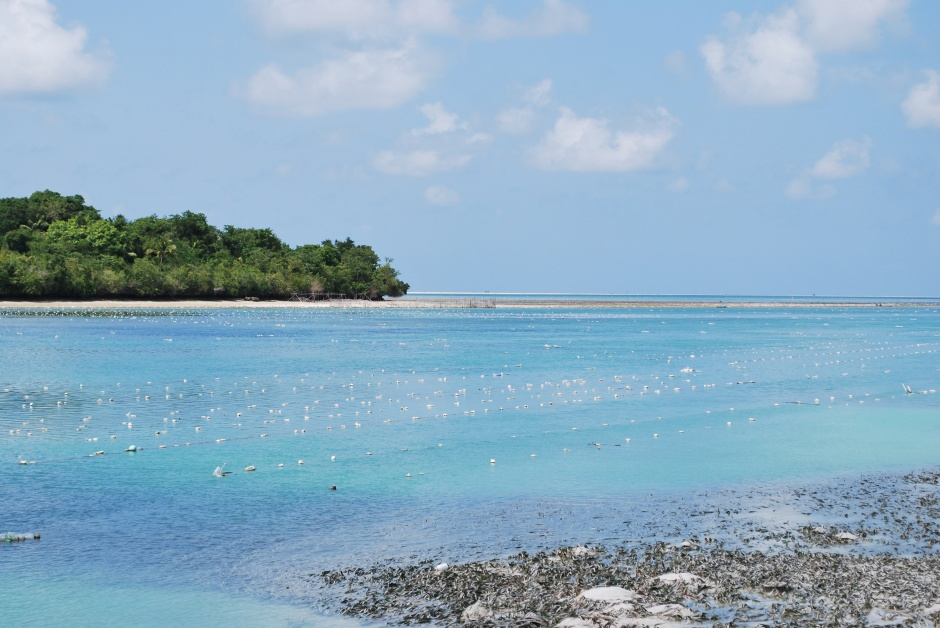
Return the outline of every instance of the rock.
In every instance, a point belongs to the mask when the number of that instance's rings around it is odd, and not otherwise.
[[[793,589],[789,583],[782,581],[770,581],[762,584],[763,591],[769,593],[779,593],[788,592]]]
[[[447,570],[449,566],[446,562],[444,562],[435,566],[434,569],[437,572],[443,572]]]
[[[846,542],[855,542],[859,540],[859,537],[851,533],[846,532],[836,535],[836,539]]]
[[[685,584],[691,584],[702,579],[698,576],[685,571],[681,573],[669,573],[658,576],[656,579],[665,583],[672,583],[681,582]]]
[[[635,610],[635,606],[633,604],[626,602],[622,602],[604,608],[602,612],[605,614],[617,616],[631,613]]]
[[[696,613],[686,607],[679,604],[663,604],[646,607],[646,611],[652,615],[668,617],[674,619],[682,619],[696,616]]]
[[[489,573],[503,577],[512,578],[519,577],[523,577],[524,575],[523,571],[506,565],[498,564],[494,565],[488,565],[484,566],[484,570]]]
[[[940,613],[940,603],[936,603],[929,607],[924,609],[921,613],[922,614],[929,617],[934,615]]]
[[[812,528],[812,532],[819,534],[826,534],[830,531],[828,529],[822,526],[819,526]]]
[[[42,536],[38,533],[20,533],[8,532],[0,535],[0,542],[8,542],[6,543],[19,542],[33,540],[39,540]]]
[[[658,616],[646,617],[622,618],[610,625],[617,628],[638,628],[642,627],[655,628],[688,628],[699,625],[683,621],[674,621]]]
[[[889,626],[902,626],[909,625],[911,621],[911,617],[907,615],[888,610],[875,608],[871,611],[866,618],[866,622],[868,626],[886,627]]]
[[[461,621],[479,621],[491,619],[493,616],[493,612],[483,605],[481,601],[477,601],[465,609],[461,614]]]
[[[634,591],[625,589],[621,587],[612,586],[610,587],[598,587],[582,591],[579,597],[588,600],[614,603],[632,601],[637,597]]]
[[[581,545],[570,548],[571,557],[572,556],[576,557],[581,556],[587,556],[593,555],[597,552],[590,548]]]

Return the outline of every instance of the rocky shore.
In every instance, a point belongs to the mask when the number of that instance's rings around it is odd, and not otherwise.
[[[400,561],[326,571],[308,577],[319,582],[339,613],[408,625],[427,623],[444,626],[552,626],[583,627],[674,626],[933,626],[940,618],[940,471],[930,470],[897,477],[867,477],[830,487],[804,487],[775,494],[753,493],[709,499],[675,515],[696,522],[680,530],[698,532],[686,538],[558,548],[496,559],[451,565],[431,560],[402,565]]]

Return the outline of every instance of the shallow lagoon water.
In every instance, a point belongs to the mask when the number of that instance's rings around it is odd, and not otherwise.
[[[900,472],[935,464],[940,433],[937,388],[940,312],[932,307],[846,308],[835,306],[806,309],[690,309],[358,310],[324,309],[102,312],[65,316],[3,314],[0,320],[0,465],[0,529],[44,534],[40,542],[0,546],[2,615],[20,623],[123,624],[133,612],[137,621],[193,621],[202,625],[325,625],[330,604],[309,574],[341,565],[365,565],[389,558],[463,560],[564,543],[613,540],[669,532],[669,506],[711,491],[826,481],[867,473]],[[222,464],[234,474],[216,479],[211,471]],[[926,394],[904,394],[905,383]]]

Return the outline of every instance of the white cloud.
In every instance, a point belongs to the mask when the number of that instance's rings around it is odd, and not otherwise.
[[[524,98],[528,103],[538,107],[543,107],[551,104],[551,93],[553,84],[551,79],[544,79],[536,85],[525,91]]]
[[[472,131],[469,124],[460,120],[458,116],[446,110],[441,102],[424,104],[419,109],[428,120],[428,126],[413,129],[401,138],[401,149],[380,151],[373,158],[373,166],[378,170],[387,174],[413,176],[423,176],[462,168],[472,160],[474,151],[491,140],[489,135]]]
[[[869,165],[870,160],[869,155],[871,147],[871,139],[867,136],[861,141],[847,139],[836,142],[832,148],[816,163],[809,173],[813,178],[828,179],[834,179],[851,177],[862,173]]]
[[[589,17],[577,7],[562,0],[543,0],[542,8],[531,13],[518,20],[507,18],[491,7],[485,9],[483,19],[476,29],[476,34],[484,38],[495,39],[526,37],[544,37],[570,33],[582,33],[588,28]]]
[[[416,135],[437,134],[451,132],[457,130],[457,124],[458,116],[447,111],[440,102],[424,104],[419,110],[428,118],[429,122],[427,126],[419,129],[413,129],[411,134]]]
[[[534,127],[537,117],[537,110],[547,106],[551,103],[552,79],[544,79],[535,86],[525,89],[522,95],[522,100],[527,104],[523,106],[510,107],[497,114],[497,122],[500,130],[505,133],[512,134],[524,134],[530,132]]]
[[[786,196],[792,199],[806,199],[819,200],[831,198],[837,193],[835,187],[829,184],[821,184],[816,181],[847,178],[857,176],[866,171],[870,163],[871,139],[866,136],[860,141],[846,139],[836,142],[830,150],[814,164],[812,168],[808,169],[789,183],[785,191]]]
[[[453,0],[248,0],[251,10],[258,18],[264,29],[273,34],[286,35],[304,33],[339,34],[353,40],[393,39],[424,34],[468,35],[490,39],[525,37],[542,37],[582,32],[588,27],[589,17],[577,7],[563,0],[544,0],[540,8],[518,19],[508,18],[491,7],[486,7],[479,22],[473,23],[456,15],[457,2]]]
[[[786,196],[795,200],[824,200],[833,197],[836,192],[835,188],[831,185],[827,184],[817,184],[807,176],[803,175],[792,180],[788,185],[785,191]]]
[[[79,25],[67,29],[59,25],[56,9],[48,0],[0,0],[0,93],[52,93],[101,84],[106,79],[110,68],[110,54],[106,51],[91,53],[85,51],[87,31]]]
[[[679,177],[670,183],[669,190],[673,192],[684,192],[690,188],[691,184],[687,178],[683,177]]]
[[[325,180],[330,181],[363,182],[369,180],[368,176],[360,167],[354,167],[347,166],[343,167],[336,167],[328,169],[320,175]]]
[[[500,131],[510,134],[524,134],[530,132],[533,128],[536,118],[536,113],[534,109],[530,107],[511,107],[500,112],[497,116],[497,121]]]
[[[446,33],[456,31],[460,22],[454,13],[454,3],[450,0],[400,0],[396,2],[389,0],[250,0],[250,5],[267,31],[277,34],[286,34],[306,32],[323,33],[340,33],[354,40],[377,39],[415,35],[425,33]]]
[[[439,102],[434,103],[428,103],[419,107],[419,111],[428,119],[428,123],[425,127],[412,129],[410,134],[415,137],[426,136],[441,136],[440,140],[452,140],[459,145],[469,145],[489,142],[491,138],[488,134],[472,131],[469,123],[460,120],[458,115],[450,112]]]
[[[379,152],[373,160],[373,164],[377,170],[387,174],[413,176],[423,176],[458,169],[468,164],[472,160],[472,155],[446,155],[437,150],[429,149],[419,149],[417,150],[399,152],[388,150]]]
[[[898,22],[903,20],[904,12],[908,4],[908,0],[799,0],[796,7],[805,24],[804,30],[806,39],[818,51],[843,51],[874,46],[878,42],[880,25],[885,22]]]
[[[789,10],[767,18],[750,33],[738,28],[727,43],[711,36],[700,49],[712,78],[727,99],[738,104],[759,105],[778,105],[810,100],[814,96],[817,82],[818,66],[812,50],[797,34],[798,20],[795,11]],[[727,21],[734,26],[739,26],[742,21],[738,16],[732,14]]]
[[[350,53],[346,56],[327,60],[315,66],[299,70],[288,76],[275,65],[265,66],[250,78],[243,92],[247,100],[269,112],[308,116],[349,109],[385,109],[403,104],[419,93],[434,74],[436,64],[414,42],[397,49],[367,50]]]
[[[592,171],[607,171],[624,172],[653,167],[673,136],[678,123],[664,108],[659,108],[651,119],[642,121],[639,129],[611,131],[608,120],[592,118],[579,118],[569,109],[563,107],[553,129],[548,132],[540,144],[532,148],[531,155],[536,166],[545,170]]]
[[[910,127],[940,127],[940,74],[933,70],[925,70],[926,81],[914,86],[910,93],[901,106]]]
[[[722,179],[715,183],[714,188],[715,191],[721,193],[730,193],[735,191],[734,187],[728,179]]]
[[[339,110],[389,108],[403,104],[422,91],[437,73],[442,56],[420,44],[421,38],[430,35],[496,38],[519,37],[542,37],[582,31],[587,27],[588,16],[565,0],[543,0],[540,8],[518,19],[508,18],[488,6],[477,23],[455,13],[460,0],[245,0],[264,29],[274,35],[314,35],[350,50],[309,67],[294,71],[285,71],[273,63],[259,70],[235,92],[269,112],[299,115],[316,115]],[[542,81],[531,96],[536,101],[544,100],[551,88],[551,82]]]
[[[777,12],[769,15],[755,15],[747,20],[735,13],[726,14],[725,24],[729,32],[725,38],[710,37],[699,47],[713,81],[730,102],[746,105],[783,105],[811,100],[815,97],[819,71],[818,57],[821,53],[844,52],[877,44],[882,24],[903,23],[907,0],[798,0],[794,6],[783,5]]]
[[[457,204],[460,201],[458,193],[453,189],[441,186],[431,186],[425,190],[425,198],[428,203],[441,206]]]

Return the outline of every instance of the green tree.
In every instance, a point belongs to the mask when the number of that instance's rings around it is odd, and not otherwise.
[[[123,296],[155,298],[181,296],[211,298],[251,296],[285,298],[294,292],[335,293],[379,298],[404,294],[408,288],[387,258],[383,265],[370,245],[358,245],[350,238],[299,246],[293,250],[269,229],[226,227],[221,231],[209,224],[204,214],[188,211],[163,218],[152,215],[129,221],[122,214],[106,220],[80,196],[65,196],[48,190],[23,198],[0,198],[0,297],[53,297],[82,298]]]
[[[117,228],[110,222],[103,220],[98,220],[83,222],[74,217],[66,220],[55,221],[49,227],[45,236],[46,240],[52,245],[60,247],[68,251],[90,255],[98,255],[119,256],[123,251],[123,245]]]
[[[260,250],[276,254],[283,255],[287,250],[287,246],[268,228],[263,229],[239,228],[230,225],[226,225],[221,235],[221,241],[233,258],[246,258],[253,250]]]

